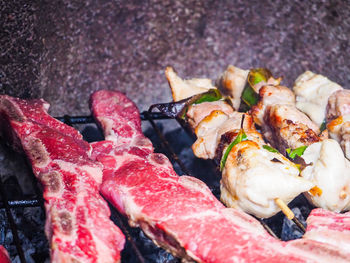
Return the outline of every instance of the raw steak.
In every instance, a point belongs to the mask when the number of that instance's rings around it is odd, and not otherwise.
[[[342,214],[329,211],[320,208],[312,210],[312,211],[307,219],[307,229],[305,234],[303,238],[317,241],[322,242],[336,246],[350,251],[350,212]]]
[[[104,132],[107,141],[94,143],[92,157],[104,164],[103,180],[101,192],[119,211],[128,217],[131,225],[141,227],[146,234],[156,243],[186,261],[195,260],[199,262],[336,262],[345,262],[350,255],[331,246],[310,240],[300,240],[289,242],[282,242],[271,237],[263,228],[257,220],[241,211],[224,207],[212,194],[207,186],[198,179],[187,176],[178,176],[174,171],[169,161],[164,155],[155,153],[149,140],[142,135],[139,114],[135,105],[120,92],[108,91],[100,91],[93,94],[91,100],[91,107],[94,115]]]
[[[101,165],[90,159],[89,155],[91,150],[90,146],[75,129],[56,120],[47,114],[49,105],[42,100],[36,100],[26,101],[4,95],[0,97],[0,110],[1,128],[3,135],[15,149],[24,151],[28,157],[35,175],[42,184],[46,211],[46,222],[45,229],[51,248],[51,262],[120,262],[120,252],[124,245],[124,237],[118,227],[109,219],[110,213],[107,204],[99,194],[99,188],[102,178],[102,172]]]
[[[0,263],[10,263],[11,261],[8,254],[7,250],[2,246],[0,244]]]

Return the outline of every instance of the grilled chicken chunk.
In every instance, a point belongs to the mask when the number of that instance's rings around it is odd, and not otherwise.
[[[250,139],[263,144],[263,140],[260,134],[256,130],[254,124],[250,115],[243,113],[237,112],[233,112],[229,115],[221,111],[217,110],[212,112],[204,118],[194,130],[197,137],[196,141],[192,147],[194,153],[197,157],[205,159],[214,159],[217,154],[219,145],[223,135],[228,136],[230,141],[237,135],[241,127],[241,121],[244,115],[243,128],[247,135]],[[205,108],[205,105],[199,104],[196,110],[200,110],[199,106],[201,105]],[[221,157],[221,153],[219,150],[219,154]]]
[[[284,86],[276,86],[268,85],[263,87],[259,91],[259,96],[260,98],[258,104],[251,109],[251,112],[255,122],[257,124],[260,126],[264,126],[264,116],[268,106],[277,104],[281,104],[294,105],[295,103],[295,96],[291,90]]]
[[[339,145],[335,140],[329,139],[320,142],[314,143],[307,148],[302,156],[305,162],[309,165],[301,171],[301,176],[315,183],[323,192],[312,195],[310,193],[306,193],[307,198],[315,205],[331,211],[339,212],[350,209],[350,161],[346,159]]]
[[[346,158],[350,159],[350,91],[343,89],[344,90],[339,90],[333,93],[329,98],[327,108],[327,128],[329,131],[331,137],[339,142],[345,154]]]
[[[343,89],[335,92],[329,97],[327,107],[327,111],[326,118],[327,116],[327,121],[330,121],[340,116],[343,116],[350,115],[350,90]]]
[[[239,107],[241,102],[241,95],[246,84],[249,71],[250,70],[244,70],[234,66],[231,65],[230,64],[219,79],[218,82],[219,89],[223,92],[222,93],[231,97],[232,99],[232,103],[236,111]]]
[[[335,91],[343,89],[342,87],[336,83],[331,81],[327,78],[321,75],[314,73],[310,71],[306,71],[297,78],[294,85],[293,90],[296,96],[296,107],[300,110],[308,115],[313,122],[320,127],[325,118],[328,99]]]
[[[225,101],[215,101],[213,102],[205,102],[198,104],[191,105],[188,109],[187,113],[188,121],[191,126],[191,127],[196,128],[201,121],[212,112],[215,111],[221,111],[226,114],[230,114],[234,112],[233,108]]]
[[[271,85],[262,87],[259,92],[260,99],[257,105],[252,107],[251,111],[254,121],[261,126],[265,138],[276,148],[282,153],[285,153],[287,148],[291,148],[294,149],[304,145],[309,145],[320,140],[318,135],[320,131],[317,125],[316,125],[303,113],[298,110],[295,106],[295,98],[293,92],[285,86],[273,86]]]
[[[173,99],[174,101],[178,101],[192,96],[198,94],[203,93],[209,90],[210,89],[214,89],[216,88],[212,85],[212,81],[209,79],[202,78],[202,79],[197,78],[185,80],[181,79],[175,72],[172,67],[167,67],[165,71],[165,74],[171,88]]]
[[[259,91],[260,100],[258,104],[252,108],[252,114],[257,123],[261,125],[265,138],[282,153],[286,153],[287,148],[295,149],[302,146],[309,146],[302,157],[308,166],[302,171],[301,176],[313,182],[320,190],[319,192],[312,191],[315,195],[306,192],[307,198],[315,205],[333,211],[341,211],[348,209],[349,203],[349,199],[347,191],[350,181],[350,172],[346,172],[346,167],[348,167],[348,162],[344,157],[337,142],[333,140],[326,140],[324,143],[319,141],[327,139],[327,133],[323,133],[321,137],[318,135],[320,131],[317,125],[313,122],[303,113],[296,108],[293,101],[294,97],[286,87],[265,86]],[[340,105],[330,105],[334,112],[338,112],[342,109],[347,110],[347,107]],[[344,98],[335,99],[332,100],[341,103],[348,101]],[[342,137],[341,132],[339,128],[339,137]],[[336,167],[332,167],[335,163]]]
[[[302,146],[307,145],[307,146],[320,140],[318,136],[319,130],[317,126],[313,123],[310,120],[306,115],[301,112],[293,105],[289,105],[277,104],[278,105],[269,106],[265,114],[264,119],[265,126],[263,126],[264,135],[273,146],[278,149],[281,153],[285,153],[287,148],[291,148],[294,149]]]
[[[346,157],[346,158],[350,160],[350,115],[345,115],[347,116],[341,116],[328,123],[327,127],[329,131],[331,138],[332,138],[338,141]]]
[[[299,177],[299,170],[295,165],[279,153],[269,151],[265,149],[260,145],[252,141],[244,141],[233,147],[228,156],[225,167],[222,174],[221,187],[221,199],[227,206],[238,208],[262,218],[270,217],[281,210],[275,203],[275,198],[280,198],[287,204],[299,194],[312,188],[314,184],[306,179]]]

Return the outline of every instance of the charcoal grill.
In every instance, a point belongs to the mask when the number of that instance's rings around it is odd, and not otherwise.
[[[139,262],[143,263],[150,262],[163,262],[174,263],[180,261],[161,249],[156,247],[152,242],[143,236],[140,229],[131,228],[128,224],[126,219],[115,209],[110,205],[113,220],[120,228],[126,236],[126,246],[122,253],[122,262]],[[27,199],[9,200],[9,195],[7,185],[0,179],[0,191],[1,197],[0,208],[5,209],[7,217],[7,222],[11,230],[13,237],[13,244],[16,248],[17,254],[21,263],[27,262],[23,248],[18,233],[18,228],[11,210],[26,207],[41,207],[44,213],[44,203],[41,191],[33,174],[32,181],[36,194],[34,198]],[[165,153],[175,166],[175,170],[180,174],[194,175],[198,177],[195,172],[192,173],[178,156],[171,145],[169,141],[163,133],[156,120],[165,120],[170,118],[159,112],[149,112],[145,111],[141,113],[141,118],[143,122],[148,121],[152,127],[151,130],[145,133],[153,142],[157,151]],[[212,174],[199,178],[207,183],[215,196],[219,197],[219,179],[218,172],[214,164],[209,161],[200,161],[212,170],[206,174]],[[280,214],[266,220],[259,220],[268,232],[277,238],[281,238],[281,230],[284,216]],[[56,118],[70,126],[80,124],[95,124],[93,117],[89,116],[70,116],[66,115],[61,117]],[[48,259],[49,254],[47,250],[41,257],[36,260],[39,262],[43,262]],[[305,200],[296,200],[291,203],[291,206],[305,205]],[[150,257],[143,252],[147,250],[154,254]],[[216,183],[209,182],[215,177]]]

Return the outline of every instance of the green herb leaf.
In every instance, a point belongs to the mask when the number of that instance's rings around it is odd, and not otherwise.
[[[327,125],[326,120],[324,120],[321,125],[320,127],[320,131],[321,133],[325,130],[326,130]]]
[[[295,149],[291,149],[291,148],[286,149],[286,151],[288,155],[291,159],[293,159],[297,156],[301,157],[308,146],[302,146]]]
[[[221,160],[220,165],[220,171],[222,171],[224,167],[229,154],[233,147],[239,143],[243,141],[247,140],[247,136],[244,131],[245,130],[241,129],[240,130],[235,139],[235,140],[230,143],[225,152]]]
[[[268,145],[263,145],[262,147],[270,152],[275,153],[276,153],[278,152],[279,151],[274,148]]]

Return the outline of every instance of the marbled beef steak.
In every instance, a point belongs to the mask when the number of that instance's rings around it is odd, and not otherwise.
[[[3,136],[13,148],[24,151],[29,159],[34,173],[43,186],[46,214],[46,224],[45,228],[51,249],[51,262],[120,262],[120,254],[125,242],[123,235],[117,226],[109,219],[110,213],[108,206],[99,193],[99,187],[102,180],[102,172],[101,165],[90,159],[90,146],[75,129],[64,124],[51,117],[47,112],[49,105],[42,100],[23,100],[4,95],[0,99],[0,125]]]

